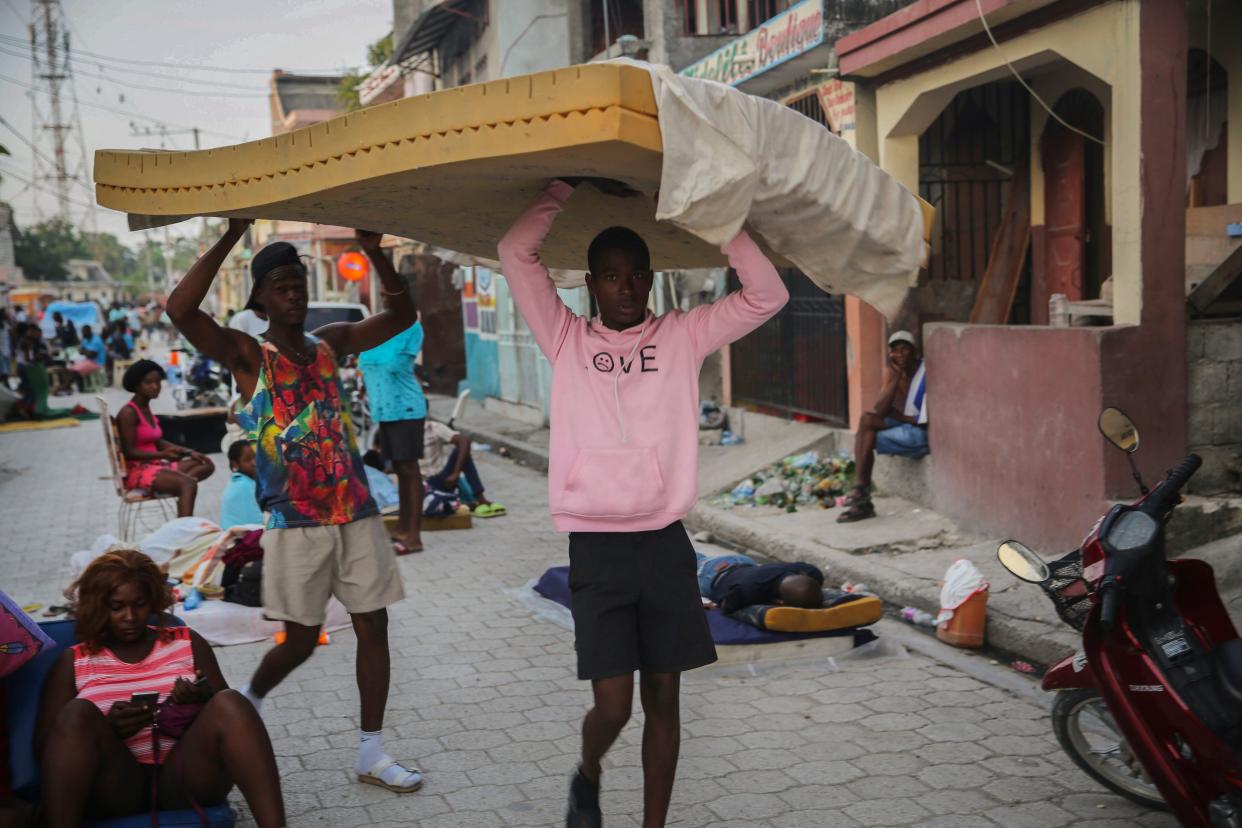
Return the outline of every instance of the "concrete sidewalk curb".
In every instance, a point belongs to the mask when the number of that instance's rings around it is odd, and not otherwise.
[[[888,603],[899,606],[912,606],[933,613],[939,610],[936,594],[928,592],[924,583],[912,584],[907,574],[885,564],[884,555],[856,555],[787,535],[776,535],[762,531],[743,518],[700,501],[686,518],[686,524],[696,530],[708,531],[718,539],[777,559],[805,561],[821,567],[829,584],[833,585],[846,581],[865,582],[872,592]],[[987,630],[988,644],[1031,660],[1051,664],[1073,651],[1078,637],[1067,627],[1049,632],[1048,624],[1010,617],[994,610],[988,613]]]

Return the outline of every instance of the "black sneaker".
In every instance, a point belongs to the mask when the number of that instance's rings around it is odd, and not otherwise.
[[[567,828],[602,828],[602,815],[599,803],[599,783],[590,781],[578,769],[571,781],[566,822]]]

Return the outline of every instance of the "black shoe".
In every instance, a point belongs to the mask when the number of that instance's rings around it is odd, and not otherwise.
[[[578,769],[571,781],[568,809],[566,819],[566,828],[602,828],[602,815],[599,804],[599,783],[590,781]]]

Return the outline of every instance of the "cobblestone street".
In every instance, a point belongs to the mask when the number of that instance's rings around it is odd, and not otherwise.
[[[572,633],[533,615],[507,592],[566,559],[564,539],[553,532],[546,510],[545,478],[511,462],[485,454],[480,467],[490,495],[510,507],[509,517],[476,523],[472,531],[427,534],[427,552],[399,561],[410,598],[392,609],[393,680],[385,746],[397,759],[419,762],[428,777],[422,792],[401,797],[352,780],[357,734],[353,633],[344,631],[270,696],[263,712],[280,764],[291,826],[411,825],[474,828],[559,825],[589,688],[574,678]],[[1045,708],[912,649],[909,653],[847,663],[833,671],[786,665],[743,676],[711,668],[686,676],[683,693],[683,750],[670,824],[680,826],[917,826],[1018,828],[1172,826],[1172,820],[1105,792],[1070,763],[1054,741]],[[103,532],[115,532],[115,498],[107,479],[97,422],[75,428],[0,435],[0,518],[4,587],[20,602],[54,603],[67,578],[67,557]],[[636,714],[606,762],[604,805],[608,826],[638,826],[641,811],[640,712]],[[218,650],[228,681],[245,682],[267,645],[247,645]],[[215,517],[226,472],[217,454],[218,471],[200,493],[198,514]]]

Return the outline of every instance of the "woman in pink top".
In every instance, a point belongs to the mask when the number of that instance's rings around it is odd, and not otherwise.
[[[120,446],[126,465],[125,486],[127,490],[137,489],[178,495],[178,517],[193,515],[198,483],[213,474],[214,464],[204,455],[165,440],[158,419],[151,411],[150,402],[159,396],[166,375],[161,366],[150,360],[138,360],[123,374],[122,387],[134,396],[118,413],[116,419]]]
[[[284,826],[284,813],[277,768],[267,731],[253,706],[239,693],[229,690],[209,644],[187,627],[148,626],[170,605],[170,595],[162,574],[151,559],[137,550],[122,549],[106,553],[89,565],[78,582],[77,632],[81,643],[63,652],[44,684],[35,736],[35,748],[42,761],[45,818],[51,828],[82,825],[86,818],[105,818],[223,803],[235,782],[241,789],[259,826]],[[157,694],[160,704],[171,697],[173,703],[203,705],[179,740],[160,734],[157,753],[152,731],[157,705],[131,702],[134,694]]]

